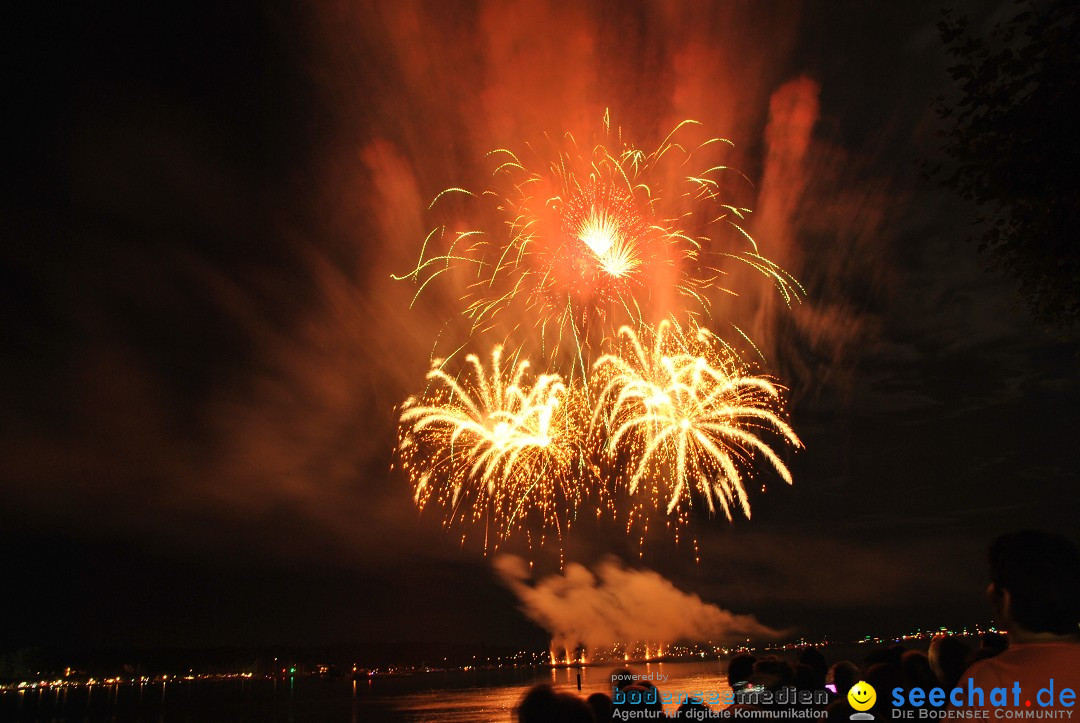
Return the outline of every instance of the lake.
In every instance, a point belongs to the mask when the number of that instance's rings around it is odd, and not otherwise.
[[[299,677],[279,680],[179,681],[111,685],[55,690],[7,691],[0,693],[0,721],[153,721],[157,723],[197,721],[394,721],[452,723],[513,720],[513,710],[528,689],[537,683],[548,682],[560,690],[577,693],[577,668],[504,668],[489,670],[435,672],[358,681]],[[654,681],[662,692],[728,691],[725,673],[726,661],[712,661],[640,664],[629,666],[633,673],[665,677]],[[581,668],[581,696],[599,692],[611,693],[610,675],[619,666],[609,665]],[[674,704],[667,707],[669,713],[678,707]]]

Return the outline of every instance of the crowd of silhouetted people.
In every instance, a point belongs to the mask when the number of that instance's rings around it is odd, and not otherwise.
[[[780,717],[838,720],[892,719],[894,709],[923,707],[920,699],[897,702],[893,691],[941,689],[946,697],[944,705],[982,707],[989,705],[982,694],[971,699],[971,688],[1011,687],[1015,682],[1031,693],[1052,677],[1059,689],[1080,690],[1080,551],[1066,538],[1035,531],[1025,531],[997,537],[989,549],[991,582],[986,592],[997,621],[1009,634],[985,633],[976,639],[947,635],[935,636],[926,651],[898,644],[873,649],[858,663],[846,659],[831,664],[820,650],[809,646],[790,656],[736,654],[727,663],[728,692],[712,694],[710,701],[683,691],[659,691],[648,677],[624,669],[613,672],[609,692],[596,692],[585,697],[541,684],[528,691],[515,711],[519,723],[584,723],[614,720],[713,720],[731,717],[765,717],[785,711]],[[877,699],[868,711],[853,708],[846,693],[861,680],[873,686]],[[968,698],[958,694],[950,704],[947,694],[957,688],[965,689]],[[1071,705],[1051,697],[1050,707]],[[679,688],[679,681],[671,681],[671,688]]]

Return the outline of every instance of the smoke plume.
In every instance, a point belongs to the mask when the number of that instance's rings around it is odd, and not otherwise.
[[[736,614],[704,601],[695,594],[684,592],[654,570],[632,570],[613,557],[604,558],[592,571],[581,564],[570,563],[562,572],[531,582],[527,563],[518,556],[502,555],[493,562],[502,581],[519,597],[522,612],[552,634],[554,648],[572,650],[581,644],[590,650],[609,647],[615,643],[693,641],[723,642],[750,637],[776,637],[781,633],[758,622],[754,616]]]
[[[807,285],[809,300],[792,311],[782,305],[768,282],[749,272],[737,301],[748,309],[718,309],[715,331],[737,340],[729,319],[745,328],[794,397],[817,398],[865,340],[866,312],[846,296],[849,278],[876,289],[887,192],[846,175],[850,157],[816,139],[821,83],[791,58],[800,20],[796,8],[775,14],[741,3],[615,5],[608,3],[447,4],[358,2],[304,5],[286,20],[269,11],[256,30],[243,12],[230,21],[280,63],[208,65],[194,86],[206,86],[211,104],[143,78],[139,54],[81,89],[67,185],[82,214],[44,213],[35,239],[16,245],[42,255],[26,264],[30,302],[11,314],[23,335],[6,361],[9,403],[0,405],[1,507],[95,529],[129,529],[216,549],[244,540],[270,557],[335,554],[374,565],[372,550],[440,557],[445,551],[438,522],[417,523],[407,484],[388,472],[397,404],[416,391],[434,354],[457,346],[461,287],[433,282],[410,309],[416,285],[390,279],[413,268],[433,219],[427,204],[447,186],[483,187],[491,175],[484,154],[496,147],[520,149],[567,130],[584,139],[597,129],[605,110],[638,146],[651,149],[684,118],[700,121],[703,134],[732,138],[730,164],[761,184],[750,226],[763,251]],[[179,35],[165,22],[157,31],[184,51],[161,56],[184,79],[190,42],[206,44],[199,56],[232,58],[228,33]],[[64,267],[51,265],[50,239],[71,238]],[[294,537],[262,534],[284,518],[298,525]],[[53,218],[71,219],[72,227],[57,235]]]

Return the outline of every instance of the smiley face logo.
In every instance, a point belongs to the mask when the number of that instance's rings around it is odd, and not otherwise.
[[[848,701],[852,708],[858,711],[867,711],[876,703],[876,691],[871,685],[864,681],[859,681],[849,689],[847,696]]]

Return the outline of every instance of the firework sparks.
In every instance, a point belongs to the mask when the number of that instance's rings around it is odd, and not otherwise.
[[[429,390],[420,398],[407,400],[401,413],[398,454],[414,488],[414,500],[421,510],[434,501],[448,510],[447,522],[484,522],[486,547],[498,548],[498,543],[536,516],[544,529],[553,528],[561,536],[582,499],[585,486],[580,483],[580,422],[577,418],[577,399],[557,374],[540,375],[530,384],[527,380],[529,361],[503,362],[501,346],[493,351],[489,370],[475,354],[465,357],[471,372],[463,382],[450,375],[437,364],[428,372]]]
[[[749,518],[750,508],[744,480],[752,470],[755,457],[763,457],[785,482],[792,483],[790,472],[778,454],[758,436],[765,431],[773,432],[798,449],[803,444],[782,417],[779,389],[767,378],[748,375],[738,356],[703,327],[681,334],[665,321],[653,332],[644,333],[644,341],[629,327],[620,328],[618,352],[600,357],[594,365],[595,381],[600,389],[591,426],[604,432],[608,456],[629,461],[628,493],[639,496],[646,481],[652,482],[653,503],[666,506],[667,515],[692,503],[691,490],[697,490],[713,515],[718,504],[729,521],[735,505]]]
[[[583,376],[588,349],[596,349],[623,324],[637,325],[667,317],[710,314],[714,295],[725,290],[721,280],[733,260],[769,277],[789,305],[804,292],[791,275],[761,255],[755,242],[742,226],[750,210],[724,199],[731,187],[727,179],[743,177],[718,161],[717,153],[731,142],[715,137],[690,145],[682,137],[700,123],[682,121],[652,153],[645,153],[623,138],[621,129],[612,129],[606,115],[600,134],[583,146],[569,133],[538,148],[530,146],[528,159],[506,148],[489,153],[495,164],[491,188],[477,194],[460,187],[442,191],[430,206],[442,208],[451,197],[463,199],[462,217],[435,229],[427,237],[416,269],[398,279],[412,279],[419,285],[414,301],[434,279],[455,269],[466,288],[462,304],[473,334],[499,326],[509,338],[529,323],[536,328],[517,338],[540,338],[540,354],[553,364],[561,352],[577,359]]]
[[[469,337],[450,357],[489,331],[501,338],[513,363],[503,363],[503,346],[496,346],[487,369],[475,355],[466,356],[465,371],[455,377],[444,370],[449,361],[434,361],[426,393],[405,403],[399,425],[398,457],[412,482],[415,503],[423,510],[433,503],[447,511],[446,525],[480,523],[485,531],[485,549],[494,549],[516,531],[524,531],[532,548],[536,520],[543,536],[553,530],[560,540],[588,497],[600,518],[606,510],[621,517],[614,492],[623,489],[631,499],[626,531],[641,519],[643,544],[654,511],[665,512],[676,538],[696,499],[703,499],[711,515],[719,508],[730,521],[735,508],[750,517],[746,482],[761,459],[790,484],[790,471],[766,440],[771,435],[798,449],[802,444],[783,417],[780,389],[766,377],[751,375],[735,351],[700,325],[712,315],[716,294],[727,291],[722,281],[733,261],[768,277],[789,305],[804,293],[796,280],[762,255],[742,225],[750,210],[726,200],[738,175],[715,157],[729,142],[715,137],[693,145],[682,137],[698,123],[684,120],[650,153],[637,149],[605,117],[601,133],[583,146],[569,133],[524,156],[503,148],[489,154],[496,164],[491,188],[479,193],[455,186],[439,193],[430,207],[457,211],[456,217],[427,234],[416,269],[401,277],[417,283],[415,301],[434,280],[445,274],[460,284]],[[529,381],[526,353],[538,358],[545,373]]]

